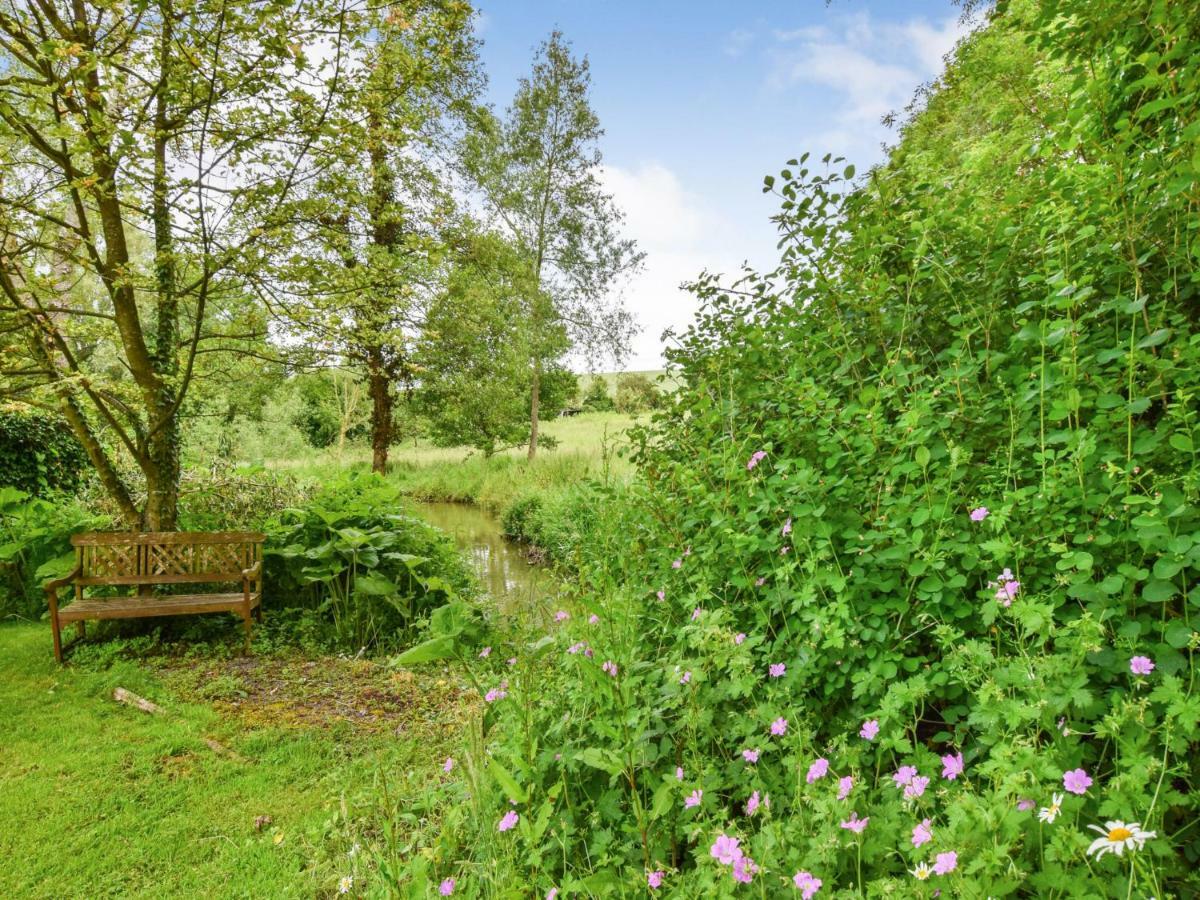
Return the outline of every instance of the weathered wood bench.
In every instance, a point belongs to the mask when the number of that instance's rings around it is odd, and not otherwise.
[[[75,621],[80,637],[84,637],[85,620],[95,620],[228,612],[242,616],[247,652],[250,644],[252,615],[261,622],[262,558],[265,535],[251,532],[210,533],[198,532],[120,533],[82,533],[71,538],[77,559],[72,572],[45,586],[52,624],[55,659],[62,663],[61,625]],[[241,591],[154,595],[150,592],[155,585],[190,585],[195,584],[240,585]],[[134,596],[85,597],[84,588],[91,586],[129,587]],[[74,586],[74,600],[60,610],[57,593],[66,586]]]

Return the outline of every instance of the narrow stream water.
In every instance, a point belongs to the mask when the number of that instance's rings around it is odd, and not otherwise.
[[[529,563],[518,546],[505,538],[498,520],[480,508],[468,504],[431,502],[413,503],[414,510],[421,518],[451,535],[465,553],[482,585],[495,599],[502,610],[520,604],[531,604],[554,593],[557,586],[555,579],[547,570]]]

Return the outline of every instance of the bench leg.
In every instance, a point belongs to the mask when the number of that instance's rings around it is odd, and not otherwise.
[[[63,661],[60,627],[60,624],[57,615],[52,615],[51,619],[54,653],[56,662],[61,665]]]
[[[243,623],[245,639],[244,644],[245,653],[249,655],[251,648],[251,640],[252,620],[250,611],[243,611]]]
[[[262,606],[260,601],[259,605],[254,608],[254,616],[256,621],[261,625],[263,621],[263,615]]]
[[[77,623],[77,639],[81,641],[86,637],[85,621],[80,619]]]

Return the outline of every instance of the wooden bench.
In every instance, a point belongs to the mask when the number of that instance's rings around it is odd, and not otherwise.
[[[70,538],[76,554],[76,565],[68,575],[45,585],[52,625],[55,659],[62,663],[61,625],[75,621],[80,639],[84,636],[84,621],[224,612],[240,615],[243,620],[247,652],[250,644],[252,614],[261,622],[262,558],[265,535],[251,532],[212,533],[194,532],[125,533],[83,533]],[[150,592],[155,585],[190,585],[194,584],[241,585],[237,592],[154,595]],[[91,586],[128,586],[134,596],[114,597],[85,597],[84,588]],[[74,601],[59,609],[58,590],[70,585],[74,587]]]

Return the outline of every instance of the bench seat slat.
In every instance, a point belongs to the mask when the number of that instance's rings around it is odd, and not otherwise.
[[[175,595],[163,597],[135,597],[89,598],[78,600],[59,610],[59,619],[63,622],[90,620],[167,616],[227,611],[238,612],[243,611],[244,595],[240,592],[235,593]],[[250,595],[251,608],[259,606],[260,594],[256,592]]]

